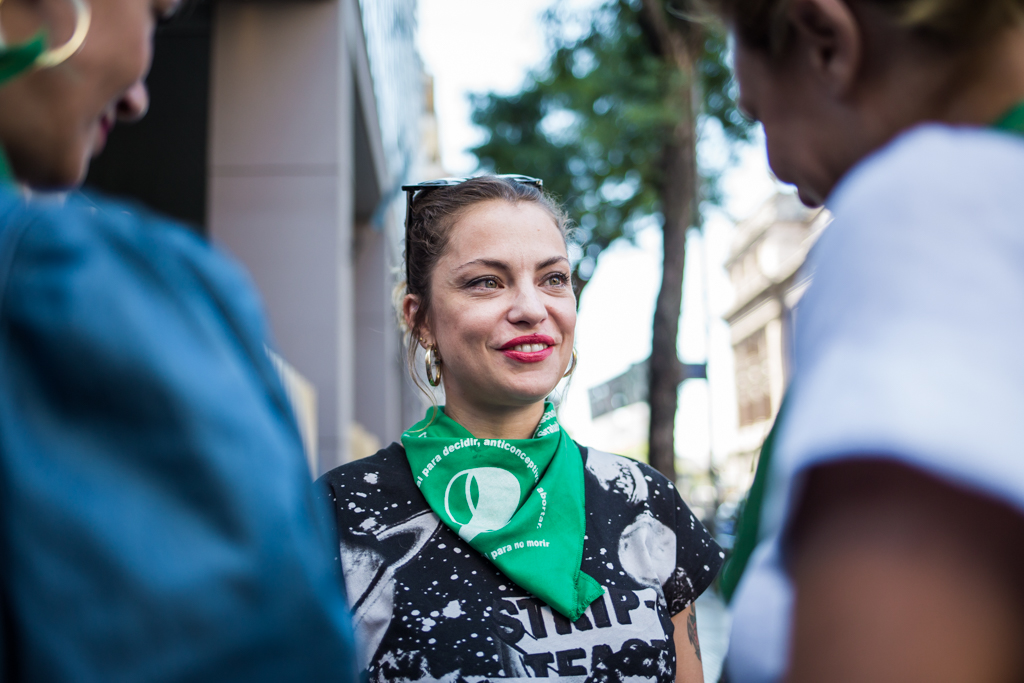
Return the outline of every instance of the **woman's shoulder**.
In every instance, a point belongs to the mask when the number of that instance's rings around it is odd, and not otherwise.
[[[244,273],[199,237],[174,222],[129,205],[71,196],[64,202],[25,199],[5,190],[0,197],[0,322],[5,386],[16,381],[32,387],[46,386],[58,396],[79,396],[76,410],[99,409],[83,397],[100,396],[105,414],[123,420],[146,420],[149,427],[193,436],[214,423],[213,433],[223,434],[228,424],[245,437],[275,449],[281,442],[266,436],[265,429],[288,434],[288,449],[299,442],[284,407],[286,398],[266,353],[267,330],[258,297]],[[16,375],[5,370],[18,367]]]
[[[404,449],[400,443],[394,442],[388,446],[377,451],[374,455],[342,464],[326,472],[317,481],[333,488],[342,485],[362,484],[377,487],[385,482],[395,483],[404,479],[401,475],[405,473],[411,484],[412,480]]]
[[[670,480],[657,470],[648,464],[631,457],[604,451],[596,448],[577,444],[583,456],[585,467],[592,473],[596,475],[603,472],[619,471],[626,469],[638,471],[647,481],[672,486]]]
[[[185,227],[138,207],[73,195],[62,203],[49,200],[26,201],[8,191],[0,199],[0,315],[8,337],[18,337],[21,347],[5,347],[5,353],[24,352],[21,360],[52,375],[55,367],[67,368],[58,374],[67,387],[75,381],[95,392],[111,386],[137,399],[141,391],[160,392],[160,401],[171,395],[191,409],[205,403],[213,393],[222,393],[218,408],[232,404],[223,395],[224,386],[243,392],[251,391],[239,378],[279,389],[265,351],[268,334],[258,295],[243,270]]]
[[[22,229],[25,233],[21,239],[31,245],[36,240],[59,244],[69,248],[87,248],[107,244],[117,244],[120,248],[145,250],[154,247],[199,253],[213,250],[199,233],[169,218],[159,215],[140,205],[96,195],[73,192],[62,199],[36,198],[27,199],[6,187],[0,196],[0,210],[5,230],[12,225]]]
[[[674,505],[678,495],[672,482],[657,470],[647,464],[626,456],[611,453],[591,447],[579,446],[585,464],[585,472],[596,480],[602,491],[624,496],[631,503],[662,501]]]
[[[400,525],[430,510],[415,484],[402,446],[396,442],[371,456],[343,464],[327,472],[318,479],[317,484],[334,508],[339,531],[345,538],[354,534],[362,539],[369,530],[378,531]]]
[[[587,495],[594,504],[588,506],[588,537],[600,547],[617,548],[622,565],[652,567],[673,615],[678,613],[704,591],[717,574],[724,557],[722,550],[685,503],[671,481],[649,465],[624,456],[581,447],[586,462]]]
[[[103,308],[105,300],[115,311],[135,296],[188,302],[182,311],[193,311],[205,301],[215,309],[250,318],[262,316],[254,287],[243,269],[194,230],[137,205],[73,193],[64,200],[26,200],[7,191],[0,199],[0,242],[5,255],[3,289],[19,283],[28,295],[43,286],[43,294],[70,287],[77,293],[66,300]]]
[[[838,216],[874,211],[889,215],[896,214],[902,222],[917,215],[929,216],[929,231],[961,218],[964,210],[973,216],[980,211],[989,211],[1021,206],[1016,180],[1024,171],[1024,139],[1021,135],[985,128],[927,124],[910,129],[856,165],[839,183],[828,202],[829,207]],[[934,215],[942,219],[936,227]],[[909,208],[914,210],[908,214],[902,212]]]

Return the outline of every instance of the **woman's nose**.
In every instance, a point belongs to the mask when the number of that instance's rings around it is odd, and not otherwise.
[[[535,324],[547,318],[547,310],[541,298],[541,294],[536,287],[525,287],[519,289],[513,306],[509,313],[511,323],[522,323]]]
[[[145,84],[140,80],[131,86],[122,96],[118,101],[117,106],[117,119],[124,122],[134,122],[144,117],[148,110],[149,104],[149,98],[148,91]]]

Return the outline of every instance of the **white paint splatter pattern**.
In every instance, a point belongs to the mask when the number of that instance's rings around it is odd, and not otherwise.
[[[519,588],[429,511],[415,485],[400,447],[337,469],[325,477],[334,497],[342,536],[341,557],[359,634],[360,650],[371,681],[465,681],[469,683],[537,677],[577,681],[640,680],[670,683],[675,676],[670,617],[707,587],[721,563],[721,551],[691,515],[667,481],[648,468],[616,456],[590,451],[585,472],[588,522],[582,568],[609,591],[574,625]]]

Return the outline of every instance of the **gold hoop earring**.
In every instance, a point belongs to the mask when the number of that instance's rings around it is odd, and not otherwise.
[[[436,346],[435,345],[428,348],[425,355],[425,359],[426,377],[429,384],[434,387],[440,386],[441,380],[441,367],[442,363],[441,358]]]
[[[577,352],[575,348],[573,348],[572,353],[572,360],[569,368],[562,378],[567,378],[571,376],[575,370],[578,360],[578,356]]]
[[[59,65],[74,55],[81,47],[85,40],[91,25],[91,9],[85,0],[70,0],[76,15],[76,24],[72,35],[67,42],[60,46],[48,49],[37,57],[34,64],[38,68],[51,68]]]

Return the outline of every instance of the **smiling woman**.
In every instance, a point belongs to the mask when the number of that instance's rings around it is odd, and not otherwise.
[[[322,477],[336,511],[342,563],[360,638],[361,658],[371,680],[504,679],[543,677],[604,680],[633,676],[660,681],[702,681],[693,602],[711,583],[722,561],[721,551],[681,500],[672,483],[645,465],[578,445],[563,430],[547,397],[574,363],[576,304],[571,284],[564,213],[541,191],[539,179],[486,176],[467,180],[436,181],[410,187],[406,250],[408,280],[400,308],[409,336],[410,370],[418,348],[425,348],[428,382],[444,386],[445,406],[435,406],[397,442],[372,457],[339,467]]]
[[[533,389],[546,397],[562,375],[572,355],[576,310],[566,246],[567,219],[561,209],[535,186],[540,181],[522,176],[505,177],[486,177],[455,185],[439,186],[438,181],[410,187],[409,214],[407,218],[405,296],[401,304],[401,319],[408,330],[410,368],[419,346],[429,351],[430,364],[441,362],[442,354],[453,357],[444,384],[450,409],[452,392],[473,391],[477,375],[481,381],[494,380],[493,369],[472,355],[461,362],[469,350],[465,344],[478,343],[526,364],[518,369],[540,384]],[[538,308],[544,309],[540,330],[531,330],[532,336],[493,327],[512,294],[528,296],[515,303],[527,317],[536,317]],[[451,333],[469,323],[479,326],[481,336],[474,342]],[[460,226],[460,239],[453,242],[452,233],[457,222]],[[463,305],[471,301],[490,302],[469,308]],[[535,426],[540,412],[526,418]],[[450,319],[466,312],[466,320]],[[431,328],[447,340],[439,342]],[[530,365],[550,358],[550,362],[537,366]],[[549,305],[554,315],[547,318]],[[433,297],[435,289],[444,293]],[[536,397],[526,401],[536,405]]]

